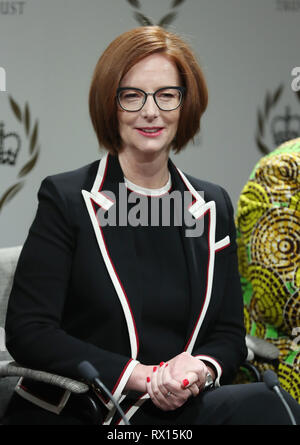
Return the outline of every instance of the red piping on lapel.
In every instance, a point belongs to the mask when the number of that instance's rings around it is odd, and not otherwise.
[[[189,192],[190,192],[194,199],[192,203],[189,206],[189,208],[193,206],[191,205],[194,205],[197,200],[197,199],[190,189],[190,188],[186,182],[184,178],[178,168],[175,166],[176,169],[178,173],[180,178],[185,185]]]
[[[223,246],[218,249],[215,250],[216,253],[228,247],[228,245],[229,247],[231,243],[229,241],[229,243]]]
[[[137,331],[136,325],[131,306],[130,305],[129,300],[123,285],[117,272],[114,264],[109,253],[105,240],[102,228],[101,227],[99,223],[98,225],[101,232],[104,245],[106,252],[112,267],[123,292],[126,299],[127,303],[133,322],[135,333],[137,348],[137,352],[136,356],[138,356],[139,350],[139,339]],[[92,203],[94,212],[96,217],[96,213],[95,204],[100,207],[101,207],[99,204],[95,203],[95,201],[91,198]]]
[[[184,349],[185,352],[187,350],[192,339],[202,313],[207,298],[208,284],[208,280],[209,268],[211,251],[210,242],[210,237],[208,236],[208,259],[207,264],[206,281],[206,285],[205,296],[200,312],[198,317],[191,335]],[[208,234],[210,233],[211,216],[210,209],[209,209],[200,217],[204,217],[207,212],[209,212],[209,217]]]

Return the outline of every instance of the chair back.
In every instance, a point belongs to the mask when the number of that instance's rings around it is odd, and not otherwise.
[[[8,301],[12,286],[15,270],[22,247],[21,245],[16,247],[4,248],[0,248],[0,362],[4,362],[12,360],[12,359],[5,346],[5,330],[4,330],[7,308]],[[11,378],[0,378],[0,422],[4,414],[18,379],[16,376]]]
[[[23,246],[16,246],[18,247],[0,248],[0,361],[8,360],[11,359],[6,349],[5,344],[5,333],[4,329],[8,300],[11,290],[15,271],[18,260],[22,247]]]

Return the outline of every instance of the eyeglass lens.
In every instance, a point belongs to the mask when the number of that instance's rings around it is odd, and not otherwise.
[[[168,88],[164,88],[166,89],[161,89],[154,93],[155,100],[159,108],[166,111],[176,109],[180,105],[181,101],[181,91],[176,89]],[[143,92],[138,90],[130,89],[126,89],[119,92],[119,100],[121,107],[129,111],[137,111],[141,109],[144,104],[146,100],[147,95]]]

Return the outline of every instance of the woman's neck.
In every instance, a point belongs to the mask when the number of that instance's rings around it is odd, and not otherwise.
[[[118,156],[121,167],[125,177],[133,183],[142,187],[157,189],[162,187],[167,183],[169,178],[168,163],[168,157],[169,153],[167,152],[160,153],[154,156],[141,156],[137,157],[125,151],[121,151]]]

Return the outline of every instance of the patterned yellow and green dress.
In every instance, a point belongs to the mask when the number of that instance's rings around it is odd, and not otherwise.
[[[260,371],[270,368],[277,372],[282,387],[300,403],[300,138],[287,142],[260,160],[254,169],[240,196],[236,217],[239,264],[244,300],[244,311],[247,334],[266,340],[278,348],[279,356],[275,362],[256,358],[254,363]]]

